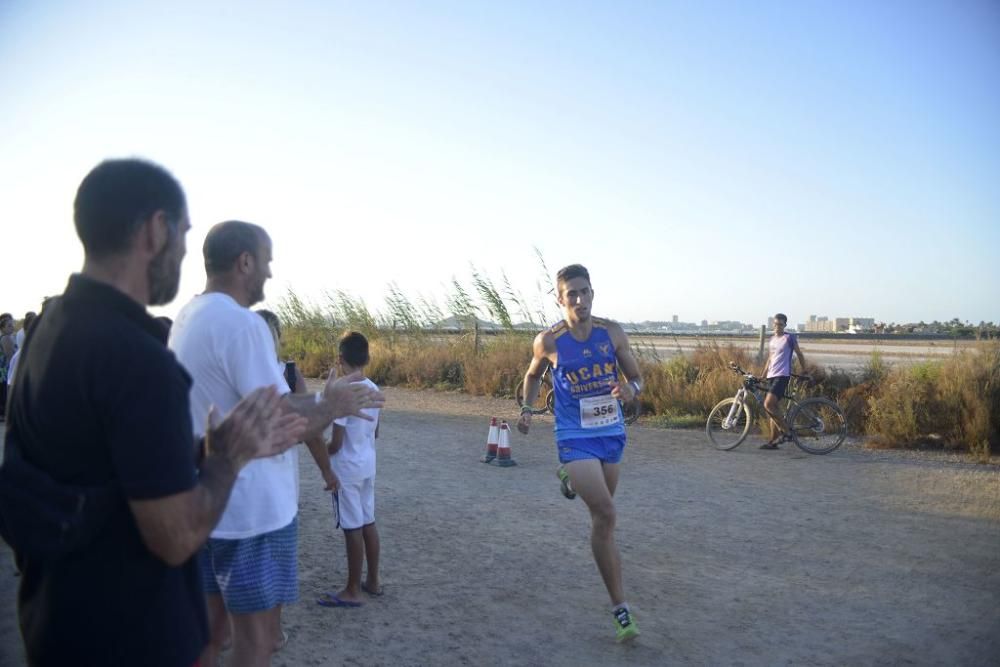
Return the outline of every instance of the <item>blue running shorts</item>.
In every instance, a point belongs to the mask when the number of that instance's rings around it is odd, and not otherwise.
[[[615,464],[620,463],[626,442],[625,435],[589,438],[580,438],[557,441],[557,446],[559,461],[564,464],[572,461],[588,459],[597,459],[605,463]]]

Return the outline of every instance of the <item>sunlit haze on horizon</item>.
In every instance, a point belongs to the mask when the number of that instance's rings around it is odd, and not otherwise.
[[[0,205],[4,232],[0,309],[19,317],[62,289],[83,258],[72,224],[72,200],[82,176],[105,157],[141,156],[169,168],[186,189],[192,224],[178,299],[158,312],[172,314],[205,284],[200,248],[208,227],[225,219],[244,219],[264,226],[273,237],[275,261],[266,304],[274,308],[289,287],[310,300],[339,289],[382,311],[391,284],[410,297],[444,304],[453,278],[470,288],[472,268],[556,313],[546,292],[555,269],[579,261],[592,272],[596,314],[620,320],[736,320],[758,324],[782,310],[793,326],[811,314],[885,321],[1000,320],[1000,2],[859,2],[358,3],[48,2],[6,1],[0,5]],[[536,249],[551,272],[545,277]]]

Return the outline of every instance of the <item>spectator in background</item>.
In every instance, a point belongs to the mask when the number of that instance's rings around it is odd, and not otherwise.
[[[28,311],[25,315],[20,329],[15,333],[15,344],[19,350],[22,346],[30,321],[34,319],[37,315],[34,311]]]
[[[14,335],[14,319],[10,313],[2,313],[0,317],[0,421],[5,418],[7,398],[7,374],[9,364],[17,348]]]
[[[13,384],[19,360],[24,348],[24,337],[18,347],[10,361],[7,370],[6,383],[8,386],[8,396],[9,394],[9,387]],[[29,330],[37,316],[34,312],[29,311],[26,315],[22,328],[19,333]]]

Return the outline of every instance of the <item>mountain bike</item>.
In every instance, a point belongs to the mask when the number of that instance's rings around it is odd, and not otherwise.
[[[790,383],[790,390],[783,399],[785,406],[783,417],[790,431],[784,435],[803,451],[813,454],[827,454],[838,448],[847,436],[847,424],[845,414],[835,402],[824,397],[811,397],[796,402],[794,395],[794,388]],[[731,361],[730,368],[743,377],[743,382],[734,397],[722,400],[712,409],[706,424],[706,433],[713,445],[719,450],[733,450],[747,438],[751,424],[751,413],[748,398],[754,398],[763,410],[764,394],[768,386],[768,382],[747,372]],[[792,374],[793,384],[808,381],[809,377]]]
[[[548,366],[544,371],[538,396],[531,406],[531,414],[536,415],[549,413],[554,415],[555,394],[552,384],[550,369]],[[619,401],[622,410],[623,420],[626,425],[631,425],[638,419],[641,408],[640,402],[637,400],[626,403]],[[515,401],[520,409],[524,404],[524,385],[523,380],[517,383],[515,390]]]

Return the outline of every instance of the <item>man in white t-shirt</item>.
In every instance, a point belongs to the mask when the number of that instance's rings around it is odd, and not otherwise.
[[[253,461],[240,472],[223,515],[201,553],[203,583],[207,597],[212,638],[200,663],[213,666],[221,646],[228,610],[233,627],[233,665],[268,665],[276,640],[278,606],[297,601],[297,503],[295,458],[287,453]],[[248,307],[263,300],[264,283],[271,277],[272,242],[263,228],[246,222],[228,221],[212,227],[205,239],[204,248],[207,288],[182,308],[171,330],[169,346],[193,379],[190,404],[194,433],[203,434],[211,407],[224,414],[244,396],[260,386],[288,387],[274,360],[273,340],[265,322]],[[283,407],[308,419],[306,439],[319,434],[336,418],[354,414],[364,419],[363,409],[382,407],[383,395],[360,382],[360,373],[339,378],[333,372],[323,391],[313,395],[284,394]]]

